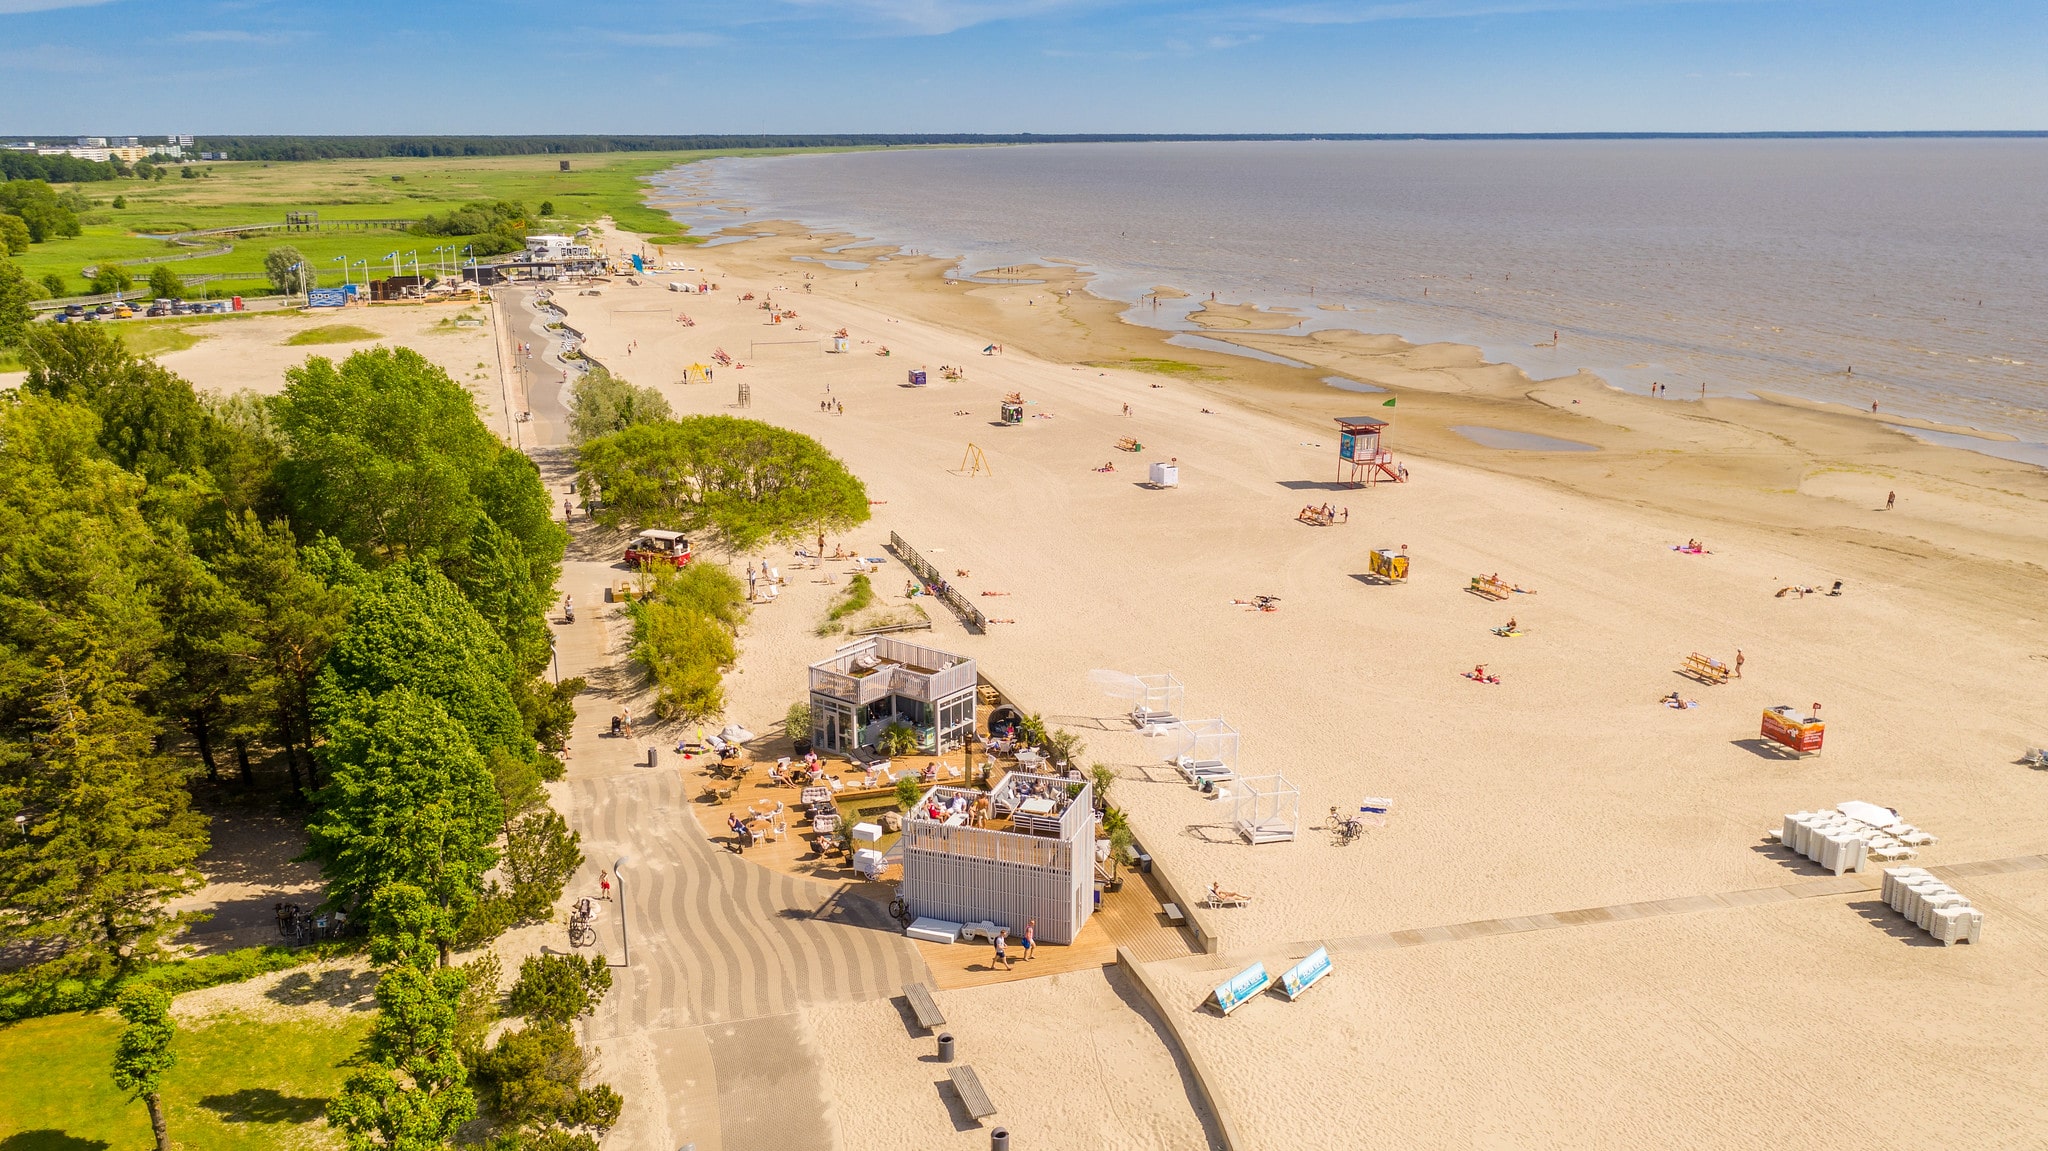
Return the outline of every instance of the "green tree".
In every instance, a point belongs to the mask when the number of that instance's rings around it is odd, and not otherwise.
[[[633,659],[649,670],[658,688],[655,712],[665,718],[689,720],[717,714],[724,707],[721,673],[737,659],[736,628],[744,613],[744,595],[737,578],[727,568],[699,562],[679,571],[656,571],[653,591],[631,604],[628,610],[633,623]]]
[[[55,272],[46,273],[40,278],[40,282],[50,298],[57,299],[62,298],[68,294],[68,286],[61,275]]]
[[[670,419],[673,409],[655,388],[637,386],[601,367],[593,367],[569,386],[570,440],[578,444],[617,432],[638,424]]]
[[[11,259],[0,257],[0,347],[20,345],[29,330],[34,314],[31,302],[43,295]]]
[[[481,1098],[488,1110],[501,1121],[537,1135],[557,1131],[572,1135],[575,1128],[589,1128],[602,1132],[616,1123],[623,1102],[609,1085],[583,1086],[589,1059],[567,1024],[541,1021],[503,1035],[495,1046],[476,1061],[476,1077]]]
[[[94,294],[112,294],[128,291],[133,285],[133,278],[123,267],[107,262],[94,269],[89,285]]]
[[[111,206],[117,210],[123,210],[128,206],[124,196],[118,195],[112,198]],[[133,172],[139,177],[146,178],[143,174],[143,170],[147,165],[138,163]]]
[[[319,811],[308,825],[309,857],[319,862],[329,882],[329,904],[352,908],[387,884],[410,884],[425,892],[453,923],[474,907],[486,873],[498,860],[493,845],[500,827],[500,812],[489,772],[462,728],[431,698],[400,685],[374,698],[355,696],[328,714],[322,755],[330,778],[319,794]]]
[[[483,618],[448,579],[426,563],[412,562],[385,569],[357,588],[346,627],[335,640],[314,691],[314,708],[324,722],[359,699],[375,697],[402,686],[438,702],[481,758],[500,750],[523,762],[532,762],[537,754],[510,687],[516,673],[510,655]]]
[[[168,265],[158,264],[153,266],[148,279],[148,287],[153,298],[162,299],[182,299],[185,292],[184,281]]]
[[[523,959],[518,978],[511,989],[508,1004],[511,1011],[537,1022],[569,1023],[593,1013],[611,989],[613,978],[605,958],[601,955],[585,958],[569,955],[537,955]]]
[[[380,1011],[359,1057],[361,1069],[347,1078],[341,1093],[326,1107],[329,1125],[340,1132],[348,1151],[425,1151],[446,1146],[463,1123],[475,1117],[476,1104],[460,1049],[463,1001],[467,980],[463,970],[431,967],[413,957],[396,963],[380,975],[375,994]]]
[[[80,235],[82,230],[74,204],[77,200],[60,196],[50,184],[40,179],[16,179],[0,181],[0,211],[20,218],[29,231],[33,243],[41,243],[63,237]]]
[[[549,515],[549,499],[533,462],[499,443],[477,418],[472,400],[445,372],[412,351],[378,349],[354,354],[338,366],[321,357],[287,373],[288,385],[275,407],[276,426],[286,448],[278,479],[294,524],[301,533],[325,532],[374,565],[413,558],[434,563],[463,587],[510,647],[520,668],[537,671],[548,650],[536,620],[549,598],[568,537]]]
[[[508,826],[503,866],[511,885],[511,894],[523,919],[543,919],[561,895],[567,881],[583,863],[579,834],[569,830],[563,816],[549,808],[529,813]]]
[[[265,526],[252,512],[245,512],[229,526],[227,543],[216,562],[228,593],[250,605],[252,618],[245,632],[253,665],[221,701],[244,781],[249,782],[248,745],[267,736],[284,749],[293,795],[300,794],[310,773],[314,737],[313,690],[327,653],[346,621],[356,579],[362,577],[345,552],[328,540],[301,550],[282,521]]]
[[[56,952],[49,969],[86,978],[118,977],[156,957],[165,934],[193,917],[167,911],[166,900],[200,885],[196,861],[207,845],[206,818],[192,811],[177,764],[151,751],[154,725],[132,705],[132,687],[118,679],[104,657],[90,657],[76,668],[51,661],[29,762],[0,785],[0,810],[25,816],[21,835],[8,837],[0,858],[0,902],[9,912],[0,922],[8,940],[42,946]]]
[[[542,217],[551,217],[555,215],[555,206],[552,201],[544,200],[539,207],[539,212]]]
[[[36,394],[33,349],[28,393],[0,398],[0,772],[29,754],[28,733],[35,730],[53,666],[91,666],[105,679],[138,694],[158,687],[166,673],[159,659],[164,633],[152,592],[157,542],[152,528],[139,509],[146,490],[141,480],[107,461],[97,442],[102,424],[89,408]]]
[[[843,465],[812,438],[758,421],[726,416],[695,416],[637,425],[583,444],[578,463],[585,486],[602,495],[601,519],[608,524],[710,531],[733,550],[747,550],[764,541],[804,538],[814,533],[843,531],[870,518],[866,489]]]
[[[172,1151],[160,1095],[163,1076],[177,1061],[172,1046],[176,1029],[170,1015],[171,995],[158,987],[133,983],[122,990],[116,1008],[128,1025],[117,1043],[112,1072],[116,1087],[145,1102],[158,1151]]]
[[[296,246],[281,245],[268,251],[262,260],[265,277],[279,293],[292,294],[317,285],[317,275]],[[187,167],[184,174],[189,178],[192,171]]]
[[[9,213],[0,213],[0,255],[19,255],[27,252],[31,243],[31,236],[27,224],[20,216]]]

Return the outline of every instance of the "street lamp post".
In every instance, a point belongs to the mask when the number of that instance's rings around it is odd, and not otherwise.
[[[627,935],[626,907],[623,888],[623,867],[630,857],[620,856],[613,865],[613,875],[619,889],[618,898],[621,926],[622,966],[630,967],[630,952]]]

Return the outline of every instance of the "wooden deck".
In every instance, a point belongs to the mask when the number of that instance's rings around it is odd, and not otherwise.
[[[1161,908],[1163,897],[1148,876],[1127,869],[1121,891],[1103,894],[1101,905],[1072,945],[1040,944],[1035,959],[1023,960],[1020,932],[1010,939],[1011,970],[993,965],[993,947],[985,941],[947,944],[915,943],[932,973],[934,987],[945,989],[1045,976],[1115,964],[1118,947],[1129,948],[1135,958],[1148,962],[1195,954],[1197,949],[1187,930],[1169,925]],[[886,907],[902,874],[894,864],[872,883],[853,870],[849,856],[818,856],[809,836],[799,832],[808,820],[790,820],[788,837],[758,844],[742,853],[744,860],[783,873],[847,885],[840,897],[865,898]],[[734,842],[726,823],[726,815],[778,800],[794,809],[798,790],[769,784],[764,769],[749,773],[731,800],[713,803],[698,796],[708,775],[699,760],[683,767],[682,774],[694,800],[689,805],[702,833],[722,847]]]

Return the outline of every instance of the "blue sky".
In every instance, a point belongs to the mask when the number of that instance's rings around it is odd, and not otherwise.
[[[0,132],[419,133],[929,131],[1658,131],[2048,128],[2048,2],[2036,0],[680,0],[584,3],[528,0],[0,0]]]

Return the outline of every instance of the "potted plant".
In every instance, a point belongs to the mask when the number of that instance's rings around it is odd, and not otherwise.
[[[802,758],[812,750],[811,736],[813,719],[811,707],[808,702],[799,701],[790,705],[785,715],[785,731],[793,742],[794,757]]]
[[[898,721],[892,721],[883,729],[877,740],[877,748],[884,755],[892,758],[913,755],[918,751],[919,740],[916,730],[909,725]]]

